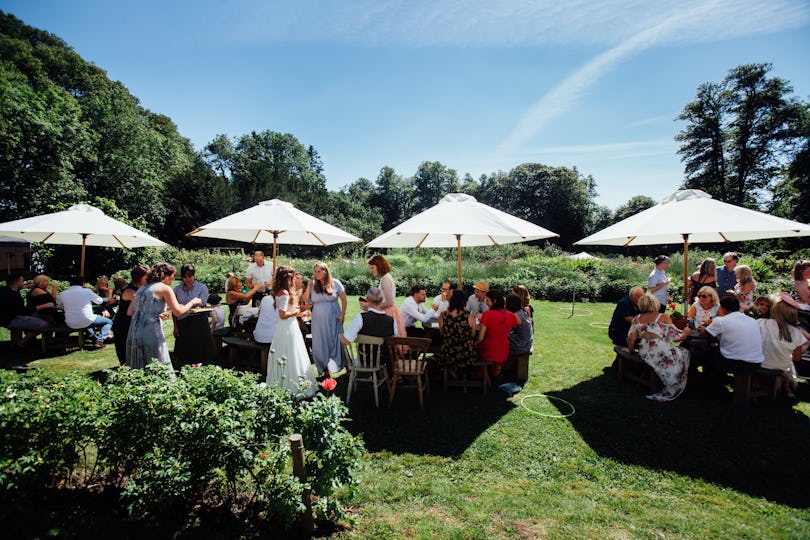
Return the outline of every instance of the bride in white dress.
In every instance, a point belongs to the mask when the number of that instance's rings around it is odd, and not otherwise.
[[[298,316],[308,316],[309,312],[290,306],[290,290],[296,270],[288,266],[281,266],[276,269],[273,287],[276,308],[279,318],[272,340],[271,353],[268,364],[266,381],[268,385],[278,385],[290,391],[295,395],[311,398],[318,390],[318,385],[316,381],[304,339],[297,320]]]

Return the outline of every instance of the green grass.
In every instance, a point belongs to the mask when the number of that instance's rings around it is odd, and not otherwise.
[[[734,407],[729,400],[705,395],[692,385],[678,401],[662,404],[646,400],[641,389],[619,380],[609,367],[614,356],[605,332],[612,304],[577,304],[571,318],[571,304],[535,302],[535,354],[531,357],[530,378],[523,391],[510,399],[496,389],[485,397],[475,390],[466,395],[456,388],[444,394],[435,372],[424,415],[420,414],[414,392],[398,392],[392,408],[375,409],[369,388],[363,385],[352,398],[350,430],[364,438],[369,451],[359,476],[360,486],[349,499],[355,527],[337,534],[342,538],[810,538],[810,475],[804,455],[810,446],[810,408],[807,385],[803,383],[798,404],[762,403],[748,410]],[[28,358],[32,366],[60,371],[79,369],[89,372],[117,365],[113,347],[101,350],[76,352],[57,358]],[[569,402],[576,411],[564,419],[533,414],[520,405],[524,395],[546,394]],[[571,411],[565,403],[540,397],[524,402],[537,412],[557,415]],[[336,392],[345,395],[345,376]],[[356,302],[350,301],[349,317],[357,310]]]

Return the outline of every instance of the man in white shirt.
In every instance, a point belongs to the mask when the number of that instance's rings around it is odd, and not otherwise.
[[[93,305],[100,305],[105,301],[91,290],[84,287],[85,282],[83,276],[77,276],[70,279],[71,286],[60,294],[57,300],[57,306],[62,307],[65,313],[65,322],[68,327],[75,329],[87,329],[88,334],[94,339],[94,348],[102,348],[113,322],[108,318],[93,313]],[[100,327],[100,331],[96,332],[95,327]]]
[[[486,303],[486,295],[490,289],[486,281],[480,280],[474,285],[474,294],[469,297],[464,308],[477,318],[486,311],[489,309]]]
[[[432,309],[428,310],[425,305],[426,295],[426,290],[424,286],[418,285],[414,285],[411,289],[411,296],[405,299],[399,309],[402,316],[407,335],[410,337],[424,337],[425,333],[424,329],[414,326],[418,320],[424,324],[437,317],[437,315]]]
[[[447,280],[442,283],[440,294],[435,297],[433,301],[432,307],[437,317],[444,311],[448,310],[450,296],[452,295],[453,285],[450,281]]]
[[[764,360],[761,337],[756,320],[746,315],[740,311],[739,299],[734,296],[729,295],[721,298],[720,303],[721,310],[709,326],[705,328],[705,333],[719,339],[719,352],[704,367],[711,382],[722,385],[723,374],[731,372],[750,372],[759,367]],[[725,312],[725,315],[720,316],[720,312]]]
[[[668,268],[670,263],[670,258],[664,255],[659,255],[654,260],[655,267],[648,276],[648,291],[657,298],[661,306],[659,309],[660,313],[664,313],[668,304],[669,299],[668,290],[671,281],[667,276],[665,272]]]
[[[386,314],[384,310],[379,309],[379,305],[383,300],[383,295],[380,287],[371,287],[368,291],[366,297],[366,302],[368,307],[365,312],[357,314],[352,320],[342,335],[341,340],[345,344],[355,341],[358,335],[362,334],[377,337],[397,336],[397,326],[394,318]]]
[[[263,296],[270,293],[272,289],[272,267],[266,264],[265,254],[258,250],[253,253],[253,262],[248,267],[246,271],[246,277],[245,284],[251,290],[255,284],[259,285],[258,292],[255,293],[252,299],[252,303],[253,307],[259,307]]]

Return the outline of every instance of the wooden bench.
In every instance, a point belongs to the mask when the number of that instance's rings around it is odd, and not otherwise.
[[[254,369],[258,368],[262,376],[266,377],[269,352],[270,346],[257,343],[256,342],[233,336],[223,336],[222,341],[228,345],[228,360],[230,368],[236,368],[239,363],[239,350],[250,351],[259,351],[260,357],[259,365],[249,362],[244,362],[240,365]]]
[[[625,351],[622,346],[613,346],[617,356],[616,358],[619,378],[623,378],[636,383],[647,389],[649,393],[655,393],[661,386],[661,382],[657,375],[651,367],[646,364],[637,352],[633,351]]]
[[[84,343],[84,329],[75,329],[62,325],[45,329],[41,334],[42,350],[43,354],[47,354],[54,351],[64,354],[71,345],[75,345],[79,349],[83,349]],[[71,334],[76,334],[75,340],[71,341]]]
[[[448,377],[448,368],[444,368],[443,372],[443,391],[447,391],[448,386],[462,387],[465,394],[470,387],[481,388],[485,396],[491,386],[489,374],[489,367],[494,363],[487,361],[483,361],[479,360],[464,368],[460,368],[461,372],[461,379],[452,379]],[[482,379],[469,379],[468,375],[469,371],[477,368],[483,371]]]
[[[521,385],[524,385],[528,379],[529,358],[531,354],[527,353],[526,354],[510,355],[504,368],[504,371],[513,372],[515,373],[515,382]]]
[[[750,372],[732,372],[733,376],[733,388],[732,399],[734,404],[739,406],[748,407],[751,402],[764,397],[772,400],[776,400],[779,386],[779,377],[784,373],[780,370],[762,368],[758,368]]]

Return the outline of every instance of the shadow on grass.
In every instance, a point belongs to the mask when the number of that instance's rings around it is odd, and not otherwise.
[[[601,455],[625,463],[675,472],[797,508],[810,507],[810,469],[803,465],[803,453],[810,445],[810,419],[785,401],[759,403],[748,409],[732,406],[730,395],[723,397],[710,396],[690,387],[676,402],[656,403],[645,399],[642,392],[629,383],[618,381],[615,371],[607,370],[605,374],[561,391],[547,393],[573,403],[577,413],[568,419],[589,446]],[[560,405],[560,413],[568,412],[567,406]],[[805,400],[810,390],[802,388]]]
[[[369,452],[388,451],[394,453],[426,454],[449,457],[456,457],[462,454],[479,435],[516,406],[496,387],[484,396],[479,388],[469,388],[467,395],[459,388],[449,388],[447,393],[443,392],[440,374],[431,374],[431,394],[424,397],[425,410],[420,414],[416,389],[397,389],[391,409],[388,408],[388,393],[384,386],[379,389],[380,407],[376,409],[370,384],[358,384],[357,391],[353,391],[349,408],[351,421],[345,425],[354,435],[361,435]],[[335,394],[345,401],[349,376],[340,376]]]

